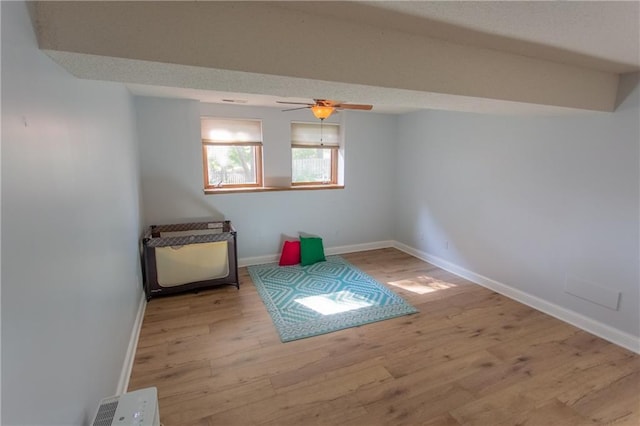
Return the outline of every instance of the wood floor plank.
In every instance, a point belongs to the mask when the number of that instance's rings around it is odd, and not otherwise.
[[[239,269],[241,288],[226,287],[154,299],[147,304],[128,390],[151,386],[158,387],[161,421],[165,426],[260,425],[490,425],[640,425],[640,356],[397,250],[390,248],[343,255],[346,259],[418,308],[419,313],[283,344],[245,267]]]
[[[597,423],[608,424],[621,424],[640,425],[640,413],[637,409],[633,410],[630,406],[635,403],[637,407],[637,397],[640,393],[640,372],[636,371],[623,377],[613,383],[606,388],[592,393],[578,402],[570,406],[573,410]]]
[[[216,414],[209,419],[210,425],[238,425],[242,426],[251,425],[335,425],[365,416],[367,413],[363,406],[348,396],[325,401],[302,403],[290,399],[290,394],[279,394],[271,398],[258,401]]]
[[[264,379],[257,382],[248,383],[226,389],[225,392],[210,392],[200,396],[192,398],[183,399],[178,402],[160,400],[160,407],[166,407],[160,416],[162,421],[165,425],[183,425],[201,421],[219,412],[222,412],[232,408],[242,406],[257,400],[261,400],[275,395],[268,380]]]
[[[528,413],[544,404],[537,405],[537,401],[524,392],[519,384],[515,384],[506,390],[502,390],[484,397],[473,400],[454,408],[450,411],[451,415],[460,423],[466,425],[479,425],[477,426],[491,425],[507,421],[520,413]]]
[[[333,375],[325,380],[319,380],[315,378],[308,381],[298,383],[289,387],[275,390],[279,394],[288,395],[288,400],[294,404],[304,404],[331,401],[353,393],[357,391],[371,388],[392,380],[392,377],[384,367],[380,365],[374,365],[366,368],[348,372],[341,376],[337,375]]]
[[[356,392],[356,396],[361,403],[368,405],[381,402],[390,404],[419,396],[426,392],[452,383],[477,371],[488,368],[500,360],[486,352],[475,352],[464,357],[444,362],[430,363],[428,359],[410,374],[395,378],[392,382],[386,383]]]
[[[185,337],[204,336],[210,333],[210,328],[208,324],[201,324],[199,325],[187,325],[183,327],[175,328],[158,328],[154,329],[146,328],[141,331],[138,348],[142,348],[171,342],[176,340],[176,336]]]
[[[152,371],[147,371],[144,375],[140,375],[133,378],[131,385],[140,388],[154,386],[154,383],[163,382],[167,388],[173,390],[182,383],[204,378],[208,379],[212,377],[211,369],[207,360],[195,361],[182,364],[174,368],[168,369],[164,368]]]
[[[402,398],[395,401],[390,401],[386,399],[365,406],[368,412],[373,414],[374,418],[378,419],[378,424],[401,425],[413,425],[420,424],[426,420],[446,415],[452,409],[473,400],[473,395],[469,392],[453,384],[442,385],[420,393],[412,397]]]
[[[329,401],[308,406],[300,405],[295,406],[287,412],[286,410],[281,410],[276,418],[272,420],[261,422],[258,424],[272,426],[291,426],[310,425],[327,426],[340,425],[346,422],[357,419],[367,414],[366,409],[346,396]]]
[[[573,362],[567,362],[550,369],[526,376],[519,380],[481,394],[474,401],[451,412],[460,423],[481,425],[487,422],[508,422],[509,419],[527,417],[527,413],[532,413],[555,399],[570,407],[578,401],[597,393],[604,389],[610,389],[611,384],[639,368],[636,364],[638,357],[622,351],[613,351],[614,356],[602,359],[595,363],[584,363],[585,356],[576,357]],[[632,395],[630,389],[625,394],[635,401],[635,407],[628,400],[625,406],[632,414],[639,410],[640,394]],[[572,409],[572,414],[577,411]]]
[[[514,416],[493,425],[496,426],[509,426],[526,424],[528,426],[546,426],[555,425],[580,426],[595,425],[592,421],[580,415],[576,411],[557,400],[554,399],[540,407],[529,411],[523,411],[517,412]]]

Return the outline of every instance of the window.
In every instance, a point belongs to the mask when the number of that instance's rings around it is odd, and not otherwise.
[[[204,183],[205,189],[227,188],[262,187],[262,124],[260,120],[224,119],[202,117],[201,122],[201,132],[203,155]]]
[[[292,185],[311,185],[338,184],[338,158],[340,126],[335,124],[327,124],[303,123],[295,122],[291,124],[292,145]]]

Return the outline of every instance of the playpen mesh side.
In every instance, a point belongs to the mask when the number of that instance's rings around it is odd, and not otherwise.
[[[149,247],[155,247],[178,246],[192,244],[205,243],[221,241],[229,241],[233,240],[234,236],[231,232],[227,232],[204,234],[200,234],[196,233],[189,235],[162,237],[153,237],[151,231],[148,231],[144,238],[145,244]],[[174,232],[178,231],[187,232],[191,230],[167,230],[158,232]],[[153,232],[154,234],[157,230],[157,226]]]

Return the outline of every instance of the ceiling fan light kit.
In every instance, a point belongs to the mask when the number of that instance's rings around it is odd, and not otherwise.
[[[334,107],[328,106],[315,105],[310,108],[315,117],[321,120],[323,120],[331,116],[335,109]]]

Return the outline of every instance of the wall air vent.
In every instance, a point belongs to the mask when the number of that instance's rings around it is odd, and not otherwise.
[[[244,104],[248,103],[248,100],[236,99],[222,99],[222,102],[229,103],[233,103]]]

